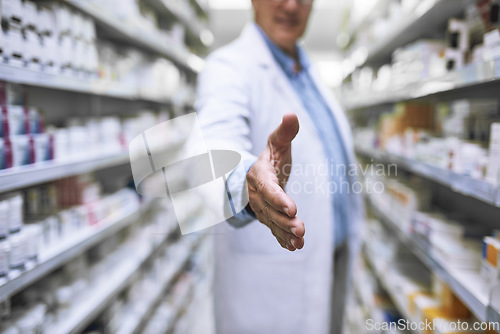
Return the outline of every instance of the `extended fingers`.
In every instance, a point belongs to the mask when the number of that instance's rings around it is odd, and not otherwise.
[[[254,181],[255,189],[263,199],[266,202],[273,208],[277,211],[279,211],[287,215],[291,218],[295,217],[297,210],[296,206],[294,202],[284,191],[280,186],[275,176],[273,175],[267,177],[259,179]]]
[[[303,238],[305,231],[303,222],[298,217],[292,218],[276,210],[261,198],[258,197],[254,199],[257,207],[258,207],[257,218],[271,229],[274,236],[280,241],[280,240],[286,243],[287,249],[291,247],[301,249],[303,246],[304,242]],[[279,243],[283,246],[282,242]]]

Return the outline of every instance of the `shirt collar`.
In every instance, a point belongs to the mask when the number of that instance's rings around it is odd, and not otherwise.
[[[295,71],[295,60],[288,55],[273,42],[269,38],[261,28],[261,27],[254,23],[260,33],[263,37],[271,52],[273,56],[288,77],[296,77],[297,75]],[[310,67],[310,62],[308,57],[306,53],[301,47],[297,45],[297,50],[299,58],[299,61],[302,71],[306,70]]]

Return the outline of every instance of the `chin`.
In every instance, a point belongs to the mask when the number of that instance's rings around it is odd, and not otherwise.
[[[301,35],[300,33],[293,29],[289,30],[285,30],[281,29],[279,33],[277,34],[280,40],[281,40],[287,43],[287,44],[296,42],[300,37]]]

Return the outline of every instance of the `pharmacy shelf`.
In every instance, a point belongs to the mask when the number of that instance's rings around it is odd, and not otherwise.
[[[55,269],[62,266],[101,242],[139,219],[143,213],[147,211],[152,205],[153,201],[150,201],[140,207],[131,207],[125,208],[123,213],[111,216],[103,220],[96,225],[89,228],[74,235],[74,237],[64,242],[56,248],[51,250],[47,253],[42,255],[38,263],[32,268],[12,277],[5,284],[0,286],[0,301],[5,299],[13,295],[51,273]]]
[[[81,174],[116,166],[123,165],[129,162],[129,157],[128,152],[123,152],[116,154],[92,158],[82,157],[82,159],[74,160],[66,162],[50,161],[12,168],[0,171],[0,193],[9,191],[55,180],[70,176]]]
[[[200,0],[193,0],[192,3],[194,3],[197,8],[205,15],[207,15],[209,8],[208,8],[206,3],[204,4],[201,3]]]
[[[474,3],[474,0],[424,0],[419,2],[415,9],[407,18],[400,20],[398,24],[390,29],[390,32],[381,39],[366,48],[366,59],[361,66],[374,64],[379,65],[389,62],[392,54],[395,50],[427,35],[433,35],[438,27],[444,26],[449,18],[461,16],[468,4]]]
[[[132,317],[128,317],[120,326],[116,333],[121,334],[131,334],[140,333],[149,318],[164,298],[166,293],[175,280],[178,275],[185,266],[189,260],[194,247],[191,247],[185,254],[178,259],[176,261],[169,269],[169,273],[167,273],[153,296],[149,296],[147,303],[146,301],[147,306],[138,314]]]
[[[64,0],[69,4],[88,15],[94,18],[97,24],[107,29],[112,31],[122,40],[133,45],[146,49],[152,52],[157,53],[173,61],[184,68],[194,73],[198,73],[202,70],[204,63],[203,59],[187,51],[176,46],[169,45],[156,34],[134,26],[125,22],[111,11],[108,7],[101,5],[96,1],[80,0]]]
[[[351,36],[351,42],[355,37],[359,30],[363,27],[385,12],[391,0],[376,0],[371,6],[369,10],[365,9],[366,14],[362,17],[355,23],[349,28],[349,33]]]
[[[385,226],[396,235],[396,237],[434,273],[447,283],[454,292],[470,310],[480,321],[487,321],[493,315],[490,315],[489,296],[483,289],[484,287],[479,283],[483,281],[478,272],[471,270],[452,268],[434,257],[430,252],[428,246],[424,245],[408,235],[401,229],[396,218],[392,217],[389,213],[388,208],[382,208],[381,205],[376,203],[376,200],[367,195],[368,201],[374,212]]]
[[[393,286],[391,283],[391,271],[388,267],[388,265],[375,260],[370,252],[366,251],[366,247],[363,247],[363,254],[373,271],[384,290],[385,290],[401,315],[407,320],[414,323],[420,322],[413,318],[409,315],[409,311],[405,304],[406,304],[402,299],[404,296],[400,293],[394,290]],[[407,329],[406,333],[411,333],[420,334],[422,331],[416,330]]]
[[[202,31],[206,30],[207,28],[203,26],[197,17],[192,17],[187,13],[183,11],[178,4],[178,3],[171,0],[149,0],[155,2],[156,7],[160,7],[164,10],[167,11],[176,17],[191,33],[195,35],[199,38]]]
[[[364,324],[367,319],[370,319],[376,322],[383,318],[383,311],[377,307],[375,303],[375,299],[367,297],[367,291],[370,295],[374,295],[375,293],[372,288],[367,288],[366,280],[364,281],[365,276],[368,275],[376,277],[373,272],[374,271],[367,268],[363,269],[370,273],[364,273],[361,275],[353,275],[352,284],[354,295],[357,303],[361,309],[364,316],[358,320],[359,324]]]
[[[109,303],[114,298],[139,277],[141,272],[140,268],[168,241],[170,233],[167,233],[164,239],[156,245],[151,245],[139,253],[133,253],[130,257],[92,288],[91,292],[83,296],[81,300],[77,300],[68,312],[68,316],[53,324],[47,332],[56,334],[77,333],[82,332],[105,308]],[[190,249],[194,248],[196,244],[192,242]]]
[[[19,67],[6,64],[0,64],[0,80],[20,84],[57,90],[74,92],[130,100],[135,100],[166,104],[171,102],[171,98],[164,98],[164,99],[142,96],[137,91],[136,87],[129,86],[113,82],[106,82],[96,79],[91,79],[79,78],[61,75],[52,74],[34,70],[23,67]]]
[[[498,311],[491,307],[489,307],[487,313],[488,311],[487,316],[488,322],[500,324],[500,311]]]
[[[354,277],[353,278],[352,284],[354,295],[357,299],[357,300],[363,308],[363,312],[367,320],[368,319],[375,319],[377,318],[372,315],[372,310],[373,306],[371,302],[367,300],[367,299],[364,295],[361,288],[362,284],[359,280]]]
[[[496,207],[500,207],[499,189],[492,184],[486,181],[480,180],[445,169],[422,162],[393,154],[388,153],[375,149],[367,149],[356,146],[356,153],[379,162],[390,164],[396,164],[398,167],[448,187],[458,193],[478,199],[488,204]]]
[[[174,308],[176,311],[173,317],[172,316],[172,321],[168,324],[165,333],[172,333],[175,329],[176,325],[183,315],[185,310],[189,307],[190,304],[193,300],[194,291],[195,287],[192,283],[186,290],[181,298],[178,299],[181,300],[174,304]]]
[[[491,61],[478,64],[470,64],[459,70],[451,72],[442,77],[424,80],[407,86],[398,90],[383,92],[369,92],[357,94],[350,99],[345,99],[343,102],[346,109],[350,110],[371,108],[380,105],[397,103],[398,102],[419,99],[466,89],[479,88],[489,85],[495,85],[500,84],[500,59],[496,59]]]
[[[94,83],[88,80],[72,78],[68,76],[56,75],[42,72],[20,67],[4,64],[0,64],[0,80],[33,86],[60,90],[69,91],[121,98],[124,99],[134,99],[134,93],[132,89],[125,87],[117,87],[117,85],[108,85],[110,86],[99,85],[96,80],[92,80],[97,83]]]

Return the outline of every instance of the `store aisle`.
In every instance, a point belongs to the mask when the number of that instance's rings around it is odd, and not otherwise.
[[[0,333],[240,334],[328,334],[331,275],[331,257],[343,242],[350,244],[351,271],[336,272],[351,279],[345,307],[344,334],[500,334],[500,0],[0,0]],[[230,163],[220,158],[212,146],[231,151]],[[216,323],[216,311],[228,316],[225,326]],[[198,230],[218,215],[220,224]],[[217,283],[222,298],[214,302],[213,289]],[[208,168],[192,173],[191,161]],[[218,275],[214,275],[215,256],[219,256]],[[224,48],[243,32],[240,42]],[[184,227],[198,231],[183,235]],[[192,134],[201,146],[193,148]]]

